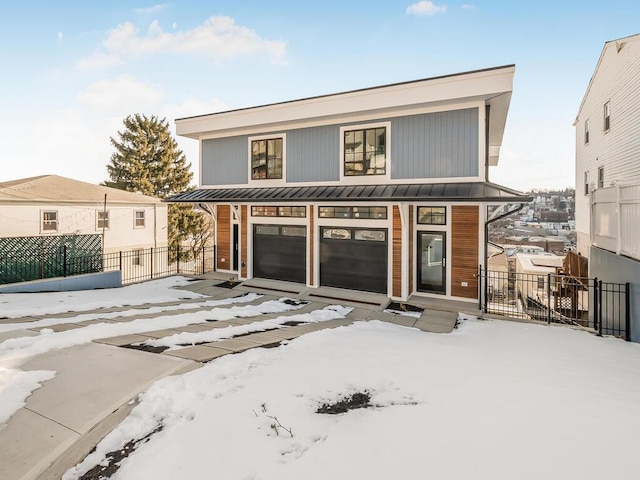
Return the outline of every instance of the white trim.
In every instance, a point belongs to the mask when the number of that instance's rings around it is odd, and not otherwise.
[[[206,140],[246,135],[248,136],[263,135],[267,138],[277,134],[276,132],[323,126],[337,126],[345,124],[363,122],[375,123],[383,119],[389,119],[422,114],[436,113],[475,108],[484,111],[485,105],[484,100],[470,101],[467,98],[464,102],[433,105],[415,105],[391,109],[387,112],[364,113],[360,112],[356,113],[350,112],[341,116],[337,121],[335,117],[327,118],[310,118],[300,119],[294,122],[273,122],[267,125],[245,126],[240,126],[236,128],[204,133],[198,137],[201,141]]]
[[[287,185],[286,178],[286,133],[282,132],[283,133],[278,133],[258,135],[252,135],[247,138],[247,149],[248,177],[246,186],[255,187],[274,187]],[[266,140],[270,139],[282,139],[282,178],[278,179],[252,179],[252,151],[251,146],[253,141]],[[228,188],[228,186],[224,184],[224,188]]]
[[[383,183],[386,184],[391,180],[391,121],[380,122],[341,126],[339,132],[339,183],[342,185],[346,184],[353,185],[363,185]],[[345,132],[359,130],[373,129],[376,128],[385,128],[385,175],[366,175],[344,176],[344,136]]]
[[[136,229],[142,229],[146,228],[146,211],[142,209],[134,209],[133,214],[133,228]],[[137,225],[137,213],[138,213],[141,212],[142,214],[142,219],[144,223],[143,225]]]
[[[274,119],[286,124],[306,119],[348,115],[354,112],[378,112],[378,119],[381,112],[392,111],[422,105],[463,102],[472,99],[485,102],[512,91],[513,78],[515,66],[506,66],[497,68],[427,79],[348,92],[339,93],[250,108],[180,119],[176,121],[177,135],[199,138],[206,133],[226,130],[231,131],[248,126],[275,125]],[[495,113],[505,116],[508,103]]]
[[[107,226],[104,227],[105,232],[106,231],[110,230],[110,210],[106,210],[106,211],[100,209],[96,209],[96,224],[96,231],[101,232],[104,228],[99,226],[99,218],[100,214],[106,213],[107,219]]]

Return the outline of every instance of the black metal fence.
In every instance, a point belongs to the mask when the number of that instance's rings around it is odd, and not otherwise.
[[[479,289],[480,309],[484,312],[514,318],[531,320],[549,323],[560,323],[581,326],[595,331],[601,335],[611,335],[630,340],[630,328],[629,283],[624,284],[604,282],[595,278],[580,278],[559,274],[535,274],[507,271],[487,270],[480,267],[479,274]]]
[[[58,249],[42,250],[32,260],[24,256],[19,259],[9,256],[0,256],[0,284],[17,283],[29,280],[72,276],[80,274],[121,270],[123,285],[180,274],[191,275],[198,275],[215,270],[215,246],[210,246],[195,250],[187,247],[178,248],[160,247],[107,253],[93,252],[83,255],[77,252],[73,255],[69,255],[68,248],[64,246]]]

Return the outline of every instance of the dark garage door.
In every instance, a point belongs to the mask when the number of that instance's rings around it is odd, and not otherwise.
[[[323,227],[321,231],[320,281],[322,286],[327,286],[380,293],[387,293],[388,251],[386,229],[378,229]]]
[[[306,226],[260,225],[254,225],[253,248],[253,276],[257,278],[263,278],[301,283],[306,283]]]

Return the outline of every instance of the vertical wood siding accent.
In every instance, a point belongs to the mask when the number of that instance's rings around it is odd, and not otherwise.
[[[391,119],[391,178],[398,179],[431,178],[477,176],[479,167],[478,145],[479,133],[479,113],[477,108],[466,109],[407,116]]]
[[[202,185],[215,185],[248,184],[248,136],[236,136],[234,137],[202,140],[202,164],[201,181]]]
[[[452,206],[451,253],[451,294],[458,297],[471,298],[477,298],[478,284],[477,275],[479,256],[478,252],[479,244],[479,208],[476,204],[469,206]],[[468,287],[462,287],[461,282],[468,282]]]
[[[307,207],[309,218],[309,230],[308,234],[309,254],[309,284],[313,286],[314,284],[314,239],[315,235],[314,216],[314,205],[308,205]]]
[[[287,182],[326,181],[339,181],[340,149],[339,125],[332,125],[292,130],[287,132],[286,158]]]
[[[242,204],[241,209],[241,235],[240,241],[241,243],[240,248],[241,276],[246,279],[247,273],[247,265],[248,261],[247,254],[247,230],[248,226],[247,217],[247,206]]]
[[[392,234],[393,239],[392,254],[392,269],[393,273],[392,284],[392,295],[396,297],[402,297],[402,291],[402,225],[399,207],[395,205],[391,208],[393,209]]]
[[[221,204],[217,206],[217,216],[216,227],[217,235],[216,239],[217,261],[217,269],[229,270],[233,267],[231,255],[231,228],[230,205]],[[223,258],[225,262],[221,262]]]
[[[408,290],[409,295],[413,294],[414,284],[414,274],[413,276],[414,268],[414,262],[415,254],[414,250],[415,246],[415,242],[414,235],[415,237],[414,216],[414,206],[410,204],[409,209],[408,231],[409,246],[408,265],[409,273],[408,277],[409,281]]]

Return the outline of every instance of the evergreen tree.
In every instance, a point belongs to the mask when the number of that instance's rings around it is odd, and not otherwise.
[[[103,185],[132,192],[139,192],[143,194],[160,198],[164,198],[190,190],[190,183],[194,175],[190,170],[191,164],[187,162],[186,157],[169,131],[169,125],[165,118],[159,119],[155,116],[135,114],[127,116],[123,121],[125,129],[118,132],[118,139],[111,137],[110,141],[116,151],[112,155],[107,168],[109,178]],[[168,209],[168,237],[169,247],[174,251],[187,239],[201,239],[206,223],[202,215],[194,210],[190,204],[169,204]],[[191,245],[196,248],[200,246]]]

